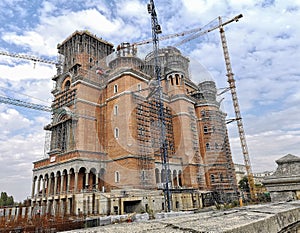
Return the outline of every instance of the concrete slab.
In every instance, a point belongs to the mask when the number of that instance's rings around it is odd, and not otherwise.
[[[296,201],[292,202],[285,202],[260,205],[256,205],[232,209],[225,211],[212,211],[201,213],[178,216],[156,220],[152,220],[147,222],[117,224],[81,230],[69,231],[70,232],[86,232],[116,233],[120,232],[125,233],[140,233],[145,232],[149,233],[168,232],[190,232],[195,233],[200,232],[221,233],[219,232],[244,233],[253,233],[257,232],[264,233],[272,233],[278,232],[292,224],[300,221],[300,201]]]

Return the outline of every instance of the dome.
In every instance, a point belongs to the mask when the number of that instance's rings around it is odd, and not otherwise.
[[[199,83],[207,81],[210,81],[215,82],[212,75],[199,61],[194,59],[190,59],[190,71],[192,79],[196,82]]]

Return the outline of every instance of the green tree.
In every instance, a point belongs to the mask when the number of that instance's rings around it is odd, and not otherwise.
[[[239,182],[239,186],[240,190],[246,192],[250,192],[250,190],[247,176],[244,176]]]
[[[1,192],[0,201],[0,207],[3,206],[9,206],[14,205],[14,200],[13,196],[8,196],[6,192]]]

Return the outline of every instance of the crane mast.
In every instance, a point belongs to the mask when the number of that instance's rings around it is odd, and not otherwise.
[[[168,175],[169,170],[168,157],[168,142],[166,138],[166,125],[164,111],[163,97],[163,93],[161,81],[161,68],[159,64],[159,41],[158,34],[162,33],[160,25],[158,23],[157,15],[155,9],[154,1],[150,0],[150,2],[147,6],[149,15],[151,13],[152,35],[153,48],[154,62],[155,62],[154,66],[157,84],[157,91],[158,93],[154,96],[157,96],[158,109],[158,117],[161,128],[160,135],[160,149],[162,164],[163,167],[166,172],[165,178],[164,193],[165,202],[167,207],[167,211],[170,212],[171,210],[171,195],[169,185],[169,173]]]
[[[229,86],[231,93],[236,120],[237,123],[240,140],[241,145],[247,174],[250,191],[250,193],[251,199],[255,199],[256,195],[254,185],[253,173],[252,172],[249,154],[245,136],[244,128],[243,126],[241,114],[238,101],[237,93],[235,83],[234,74],[233,74],[229,55],[227,43],[225,35],[225,31],[222,24],[222,20],[220,16],[219,19],[219,23],[220,27],[219,28],[221,39],[226,68],[228,80]]]

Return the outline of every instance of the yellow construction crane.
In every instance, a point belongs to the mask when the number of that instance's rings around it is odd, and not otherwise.
[[[183,40],[175,45],[176,47],[188,42],[214,30],[219,29],[225,62],[227,74],[225,75],[228,77],[229,89],[231,92],[232,100],[235,113],[235,119],[234,119],[237,123],[240,141],[245,165],[247,174],[250,191],[250,195],[252,200],[256,200],[256,193],[253,175],[250,160],[248,149],[246,141],[245,134],[239,105],[235,82],[234,76],[231,65],[225,33],[224,26],[232,22],[236,22],[244,16],[241,13],[233,18],[224,22],[223,23],[221,17],[218,17],[220,23],[216,26],[203,31],[199,30],[199,32]],[[180,35],[184,33],[179,33]]]
[[[228,78],[229,87],[231,92],[232,99],[235,112],[235,115],[238,128],[240,140],[241,145],[246,169],[250,191],[250,195],[252,200],[256,199],[256,193],[253,175],[250,160],[248,149],[245,136],[245,132],[243,126],[241,114],[238,101],[234,76],[231,65],[228,49],[227,43],[221,17],[219,17],[219,23],[220,27],[219,28],[221,39],[226,68],[227,73],[226,75]]]

